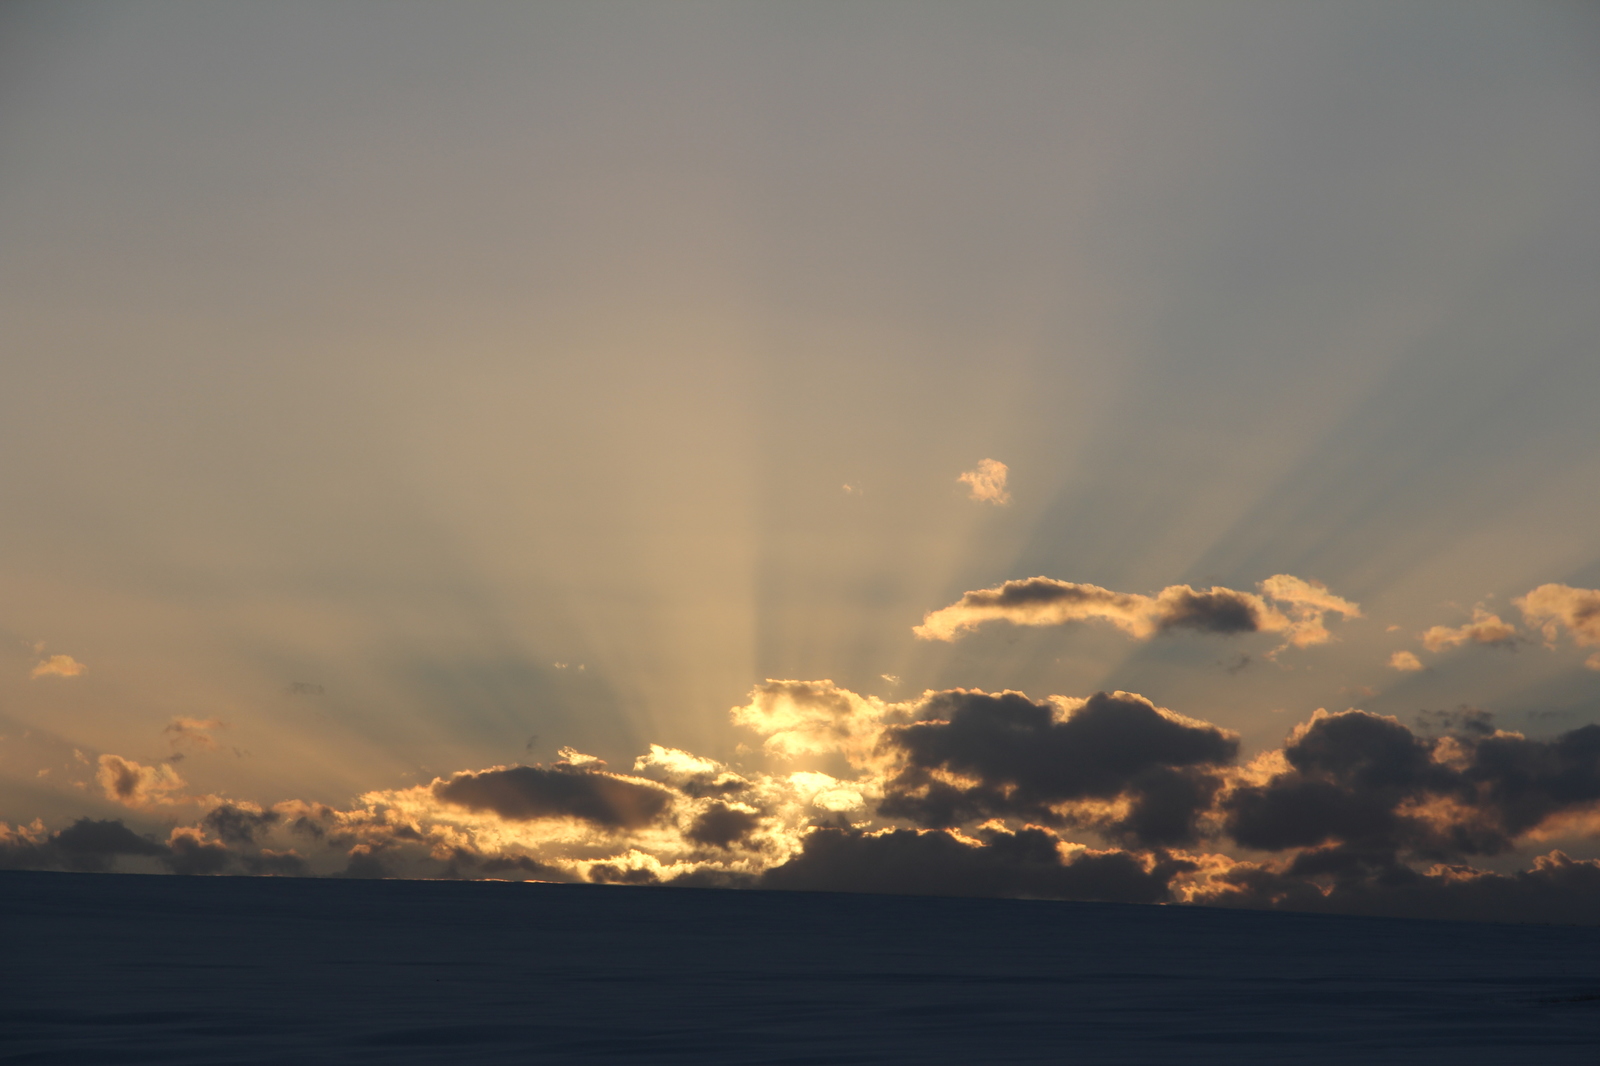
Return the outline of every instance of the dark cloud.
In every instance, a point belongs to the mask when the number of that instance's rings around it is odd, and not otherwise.
[[[1227,833],[1245,847],[1268,851],[1338,845],[1352,854],[1391,857],[1408,854],[1433,860],[1492,854],[1510,849],[1518,838],[1556,815],[1592,808],[1600,799],[1600,726],[1586,726],[1549,740],[1532,740],[1515,734],[1489,733],[1482,717],[1470,714],[1452,721],[1461,730],[1437,741],[1418,736],[1397,721],[1358,711],[1318,717],[1291,739],[1283,751],[1291,769],[1260,785],[1238,788],[1223,800]]]
[[[344,870],[333,876],[356,879],[381,879],[391,877],[393,873],[377,849],[369,845],[361,844],[351,849],[347,865]]]
[[[232,864],[234,857],[225,844],[218,841],[206,841],[199,832],[176,831],[171,839],[165,862],[174,873],[185,875],[208,875],[221,873]]]
[[[80,818],[67,828],[46,836],[35,837],[10,837],[0,842],[0,868],[17,869],[65,869],[82,872],[103,872],[111,870],[117,857],[127,856],[164,857],[170,853],[165,845],[136,833],[119,820],[95,820]]]
[[[596,884],[653,885],[660,883],[656,874],[651,869],[626,867],[610,863],[597,863],[589,868],[589,880]]]
[[[1039,828],[1016,832],[986,831],[982,843],[967,843],[943,831],[898,830],[877,835],[827,828],[810,831],[801,854],[762,875],[760,886],[773,889],[931,895],[1023,897],[1151,903],[1169,900],[1171,877],[1189,864],[1160,860],[1147,867],[1146,861],[1127,852],[1081,853],[1070,862],[1063,861],[1055,836]]]
[[[931,827],[947,827],[995,816],[1016,816],[1056,825],[1073,821],[1073,815],[1057,813],[1058,805],[1075,801],[1128,799],[1127,815],[1102,822],[1113,836],[1152,845],[1178,844],[1195,839],[1195,818],[1209,807],[1221,780],[1213,771],[1235,760],[1238,739],[1216,727],[1163,713],[1142,697],[1125,693],[1097,693],[1064,719],[1050,703],[1035,703],[1019,693],[984,694],[957,690],[934,695],[923,711],[935,720],[888,728],[883,744],[904,754],[906,766],[888,783],[879,813]]]
[[[518,872],[530,875],[533,879],[551,881],[571,881],[571,876],[560,868],[541,863],[527,856],[504,856],[489,858],[482,861],[479,867],[484,874],[491,875],[513,872]]]
[[[1184,586],[1175,586],[1162,594],[1154,620],[1157,630],[1162,632],[1178,629],[1191,629],[1203,632],[1226,634],[1255,632],[1264,628],[1265,608],[1258,596],[1218,587],[1203,591]]]
[[[559,766],[552,768],[522,766],[460,773],[434,783],[432,792],[439,800],[475,811],[490,811],[505,819],[521,821],[543,818],[576,818],[607,829],[640,828],[658,819],[672,805],[673,793],[658,785],[635,779],[626,779],[606,773]]]
[[[1600,726],[1590,724],[1543,742],[1512,734],[1499,734],[1478,739],[1472,746],[1473,758],[1461,775],[1475,791],[1481,804],[1495,813],[1506,833],[1516,836],[1534,828],[1552,816],[1573,809],[1590,807],[1600,800]]]
[[[745,838],[760,825],[760,816],[754,813],[729,807],[721,803],[713,803],[696,819],[684,835],[691,841],[713,847],[726,849]]]
[[[1330,852],[1301,856],[1293,869],[1282,871],[1250,864],[1239,865],[1221,879],[1228,889],[1203,900],[1221,906],[1435,919],[1600,924],[1600,863],[1573,860],[1558,851],[1537,858],[1531,869],[1504,875],[1463,867],[1439,867],[1424,873],[1399,863]]]
[[[235,846],[247,846],[255,843],[259,835],[274,826],[282,819],[276,811],[253,811],[228,804],[224,804],[207,813],[201,824],[214,833],[225,843]]]

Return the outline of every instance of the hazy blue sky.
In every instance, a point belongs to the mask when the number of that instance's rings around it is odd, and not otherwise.
[[[1118,687],[1241,734],[1244,756],[1275,747],[1319,706],[1399,716],[1470,705],[1533,737],[1600,721],[1600,675],[1567,628],[1551,647],[1512,601],[1539,585],[1600,586],[1600,15],[1582,3],[722,4],[84,3],[8,3],[0,18],[0,815],[14,822],[120,811],[90,779],[104,752],[152,766],[175,749],[172,720],[221,721],[178,767],[192,789],[267,805],[292,796],[335,804],[465,769],[549,759],[565,744],[624,768],[653,741],[726,761],[744,758],[727,712],[766,678],[819,679],[895,701],[951,686],[1079,697]],[[1178,584],[1250,591],[1277,573],[1315,580],[1362,609],[1322,644],[1270,654],[1279,636],[1178,631],[1137,641],[1110,625],[986,626],[955,642],[917,640],[912,627],[970,591],[1036,575],[1146,596]],[[1517,632],[1509,643],[1425,649],[1422,631],[1466,624],[1478,603]],[[975,501],[957,477],[988,458],[1007,465],[1008,505]],[[83,671],[29,676],[59,653]],[[1392,669],[1398,650],[1427,668]]]

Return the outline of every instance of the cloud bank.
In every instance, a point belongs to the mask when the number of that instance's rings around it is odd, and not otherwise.
[[[99,781],[109,799],[172,819],[162,839],[116,820],[81,820],[53,834],[42,825],[0,827],[0,866],[86,870],[141,868],[196,874],[473,877],[1161,902],[1409,915],[1600,922],[1600,864],[1571,858],[1551,843],[1591,837],[1600,827],[1600,726],[1588,725],[1543,740],[1498,730],[1484,713],[1434,715],[1426,733],[1366,711],[1319,712],[1292,729],[1282,746],[1243,761],[1237,735],[1125,691],[1035,700],[1022,693],[948,689],[893,703],[847,691],[824,679],[759,685],[730,718],[759,737],[769,768],[746,772],[681,749],[652,745],[626,774],[568,748],[555,763],[462,770],[410,788],[369,792],[348,809],[290,799],[267,808],[214,796],[187,796],[176,772],[108,754],[99,757]]]

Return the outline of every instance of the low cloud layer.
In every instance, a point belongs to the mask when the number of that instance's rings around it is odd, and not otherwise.
[[[214,796],[190,796],[173,769],[106,754],[97,763],[105,796],[135,811],[169,818],[162,833],[141,832],[118,820],[81,820],[55,833],[42,826],[0,827],[0,866],[83,870],[148,869],[194,874],[504,877],[591,882],[1033,897],[1488,918],[1600,922],[1600,863],[1571,859],[1555,843],[1588,839],[1600,830],[1600,726],[1588,725],[1541,740],[1495,729],[1489,715],[1474,710],[1427,716],[1422,731],[1365,711],[1320,712],[1293,728],[1282,746],[1243,760],[1237,735],[1125,691],[1034,700],[1022,693],[951,689],[888,703],[820,681],[768,681],[731,715],[760,740],[768,768],[744,771],[680,749],[654,745],[624,774],[570,748],[552,765],[502,766],[453,773],[412,788],[371,792],[347,809],[290,799],[267,808]]]
[[[1153,595],[1119,592],[1096,586],[1040,577],[1008,581],[997,587],[966,592],[956,603],[926,615],[913,632],[921,639],[951,641],[986,623],[996,621],[1025,626],[1056,626],[1094,620],[1107,622],[1140,640],[1181,629],[1224,635],[1258,632],[1283,633],[1286,646],[1304,647],[1324,643],[1332,638],[1323,621],[1330,612],[1347,619],[1361,617],[1359,605],[1337,596],[1318,583],[1289,575],[1276,575],[1258,584],[1257,594],[1219,587],[1201,590],[1187,585],[1170,586]]]

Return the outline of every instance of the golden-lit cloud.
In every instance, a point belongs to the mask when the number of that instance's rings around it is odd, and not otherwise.
[[[1406,650],[1401,650],[1393,653],[1390,657],[1388,665],[1393,669],[1404,672],[1422,671],[1425,666],[1413,652]]]
[[[85,672],[87,666],[66,654],[54,654],[43,659],[32,668],[30,677],[36,679],[48,676],[68,678],[78,676]]]
[[[1564,626],[1578,646],[1600,645],[1600,590],[1576,588],[1562,584],[1550,583],[1539,586],[1514,601],[1530,624],[1539,628],[1547,644],[1554,646],[1561,630]]]
[[[985,458],[978,463],[975,469],[960,474],[956,481],[968,485],[970,499],[999,506],[1007,505],[1012,500],[1007,488],[1009,469],[1006,464],[993,459]]]
[[[768,681],[754,690],[748,703],[732,709],[732,721],[763,736],[765,751],[783,757],[835,753],[844,754],[853,764],[862,765],[870,761],[885,722],[910,712],[905,704],[890,704],[872,696],[862,696],[837,686],[831,681]]]
[[[1430,651],[1435,652],[1469,643],[1488,645],[1508,645],[1516,639],[1517,633],[1515,627],[1505,622],[1479,604],[1474,608],[1471,622],[1458,627],[1433,626],[1420,635],[1425,648]]]
[[[108,799],[131,808],[142,808],[157,804],[176,802],[176,797],[171,795],[186,786],[184,780],[167,764],[149,766],[112,754],[103,754],[99,757],[96,779]]]
[[[1306,647],[1331,640],[1323,619],[1333,611],[1346,618],[1360,617],[1359,605],[1330,593],[1323,585],[1289,575],[1276,575],[1260,583],[1261,595],[1220,587],[1202,590],[1186,585],[1169,586],[1153,596],[1112,591],[1098,586],[1040,577],[1008,581],[994,588],[969,591],[956,603],[928,614],[913,631],[921,639],[950,641],[988,621],[1004,621],[1014,625],[1053,626],[1088,620],[1106,621],[1138,640],[1184,628],[1219,634],[1254,632],[1283,633],[1286,646]]]

